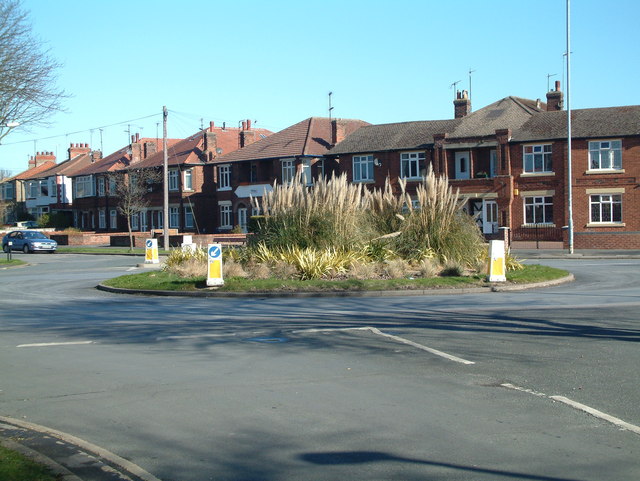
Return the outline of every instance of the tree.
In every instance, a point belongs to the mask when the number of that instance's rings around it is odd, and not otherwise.
[[[115,185],[115,195],[118,199],[118,210],[127,220],[127,226],[130,243],[130,251],[133,251],[133,239],[131,223],[131,218],[146,209],[150,204],[149,195],[153,188],[154,184],[158,184],[162,179],[162,175],[160,171],[155,169],[141,169],[139,170],[116,171],[108,174],[108,179],[111,185]]]
[[[20,0],[0,0],[0,141],[12,130],[18,126],[14,124],[19,122],[20,127],[46,124],[46,119],[55,112],[62,110],[61,101],[68,96],[56,87],[56,73],[60,65],[49,56],[49,52],[42,49],[41,42],[33,37],[26,13],[21,8]]]

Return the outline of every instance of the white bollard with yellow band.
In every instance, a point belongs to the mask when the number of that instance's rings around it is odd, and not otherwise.
[[[506,280],[505,242],[502,240],[491,240],[489,244],[489,282],[505,282]]]
[[[157,239],[146,239],[145,244],[145,263],[156,264],[160,263],[159,262]]]
[[[206,285],[210,287],[220,286],[224,285],[222,270],[222,253],[221,244],[209,244],[207,249],[208,259],[208,273]]]

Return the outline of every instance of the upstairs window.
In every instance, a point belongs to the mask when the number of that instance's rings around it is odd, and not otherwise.
[[[374,180],[374,174],[373,170],[374,164],[374,160],[373,155],[364,155],[360,156],[353,156],[353,182],[365,182]]]
[[[105,196],[105,179],[101,177],[99,178],[98,179],[98,195],[101,196]]]
[[[231,165],[222,165],[218,167],[218,190],[227,190],[231,189]]]
[[[94,195],[94,189],[93,178],[90,174],[86,176],[80,176],[76,178],[75,187],[75,193],[77,198],[89,197]]]
[[[179,171],[176,169],[171,169],[168,173],[168,179],[169,185],[168,190],[173,191],[178,191],[179,189]]]
[[[401,170],[400,177],[406,179],[421,179],[421,165],[424,165],[425,157],[425,152],[408,152],[406,153],[401,153]]]
[[[189,169],[184,171],[184,190],[193,190],[193,173],[192,169]]]
[[[551,158],[552,148],[551,144],[547,144],[543,145],[532,145],[524,146],[524,173],[552,173],[552,156]]]
[[[589,170],[622,170],[622,155],[621,140],[612,140],[610,141],[589,141]]]

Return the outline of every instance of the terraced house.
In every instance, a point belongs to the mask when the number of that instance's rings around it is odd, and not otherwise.
[[[484,234],[489,238],[499,235],[499,227],[509,227],[512,240],[568,240],[565,227],[568,223],[567,112],[562,110],[563,96],[558,81],[554,90],[547,93],[547,102],[509,96],[472,113],[467,92],[459,92],[454,103],[454,118],[449,120],[406,122],[362,127],[330,150],[328,158],[336,160],[352,182],[364,183],[371,187],[382,187],[387,177],[399,189],[398,179],[406,180],[408,193],[415,193],[415,187],[430,166],[438,174],[447,175],[452,186],[460,191],[466,212],[475,217]],[[637,185],[640,174],[640,106],[572,110],[572,171],[574,226],[574,247],[579,248],[640,248],[640,190]]]

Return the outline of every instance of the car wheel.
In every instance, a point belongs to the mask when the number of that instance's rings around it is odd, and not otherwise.
[[[6,244],[3,246],[3,250],[5,253],[9,253],[11,249],[10,248],[8,244]]]
[[[53,251],[49,251],[49,254],[55,254],[56,251],[52,250]]]
[[[28,244],[25,244],[23,247],[23,252],[26,254],[30,253],[29,247]]]

